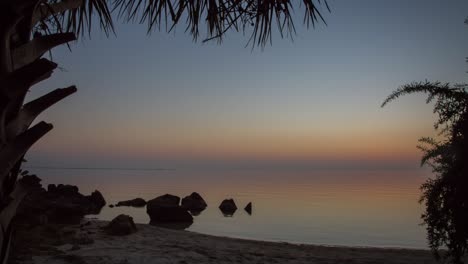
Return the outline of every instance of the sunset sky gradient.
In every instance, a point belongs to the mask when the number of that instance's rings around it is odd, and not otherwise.
[[[117,36],[106,37],[96,29],[91,39],[83,39],[72,45],[72,53],[65,48],[55,49],[52,57],[65,70],[56,72],[51,79],[34,87],[27,98],[32,99],[55,88],[76,84],[79,92],[55,106],[38,119],[54,123],[54,129],[30,151],[27,158],[32,166],[137,167],[164,167],[177,168],[187,166],[274,167],[342,166],[417,167],[420,154],[416,147],[418,137],[434,135],[432,110],[420,95],[404,98],[381,109],[380,105],[386,96],[401,85],[414,81],[466,82],[468,68],[464,58],[468,55],[468,26],[463,23],[468,14],[468,2],[461,0],[448,1],[432,0],[380,0],[328,1],[333,11],[325,16],[328,26],[322,24],[308,30],[298,24],[294,42],[274,36],[273,45],[264,49],[244,47],[249,37],[231,31],[222,44],[193,42],[180,25],[174,33],[154,32],[147,37],[145,25],[117,23]],[[295,10],[298,17],[302,18],[302,10]]]

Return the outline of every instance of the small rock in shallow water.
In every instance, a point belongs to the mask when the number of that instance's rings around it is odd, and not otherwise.
[[[237,207],[233,199],[227,199],[223,200],[219,207],[219,208],[225,216],[232,216],[235,212],[237,209]]]
[[[252,213],[252,204],[253,203],[249,202],[244,209],[250,216]]]
[[[140,207],[144,207],[146,205],[146,201],[144,199],[140,198],[135,198],[135,199],[123,201],[119,201],[116,205],[117,206],[125,206]]]

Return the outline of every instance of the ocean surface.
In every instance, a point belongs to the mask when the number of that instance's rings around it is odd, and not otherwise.
[[[420,194],[419,186],[428,176],[427,170],[420,169],[410,170],[326,170],[290,171],[240,170],[143,170],[135,169],[29,168],[29,172],[37,174],[43,181],[43,186],[52,183],[63,183],[77,185],[83,194],[88,194],[97,189],[103,193],[108,205],[138,197],[148,200],[167,193],[183,197],[195,191],[201,194],[208,203],[208,208],[199,215],[194,217],[194,222],[187,230],[208,234],[261,240],[328,245],[412,248],[427,248],[425,230],[420,218],[423,208],[418,202]],[[99,215],[93,216],[105,220],[109,220],[122,213],[131,215],[137,223],[150,223],[145,208],[120,207],[110,208],[106,206]],[[232,217],[225,217],[217,207],[224,198],[233,198],[239,208]],[[251,216],[243,209],[248,202],[253,202],[253,211]]]

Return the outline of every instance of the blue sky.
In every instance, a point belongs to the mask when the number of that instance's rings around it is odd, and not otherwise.
[[[240,33],[230,32],[222,44],[194,42],[181,25],[173,33],[157,32],[147,35],[145,25],[116,23],[116,35],[108,38],[96,29],[92,35],[73,44],[71,53],[65,48],[54,49],[53,58],[65,70],[56,72],[53,77],[32,89],[29,98],[34,98],[54,88],[77,84],[79,91],[39,117],[54,124],[55,129],[33,148],[28,156],[31,164],[57,166],[112,166],[173,167],[198,164],[326,164],[372,163],[377,164],[417,164],[419,154],[415,147],[420,136],[433,135],[431,107],[424,105],[423,96],[407,97],[381,110],[380,104],[388,94],[399,86],[413,81],[438,80],[444,82],[466,82],[468,26],[463,23],[468,14],[468,1],[453,1],[342,1],[329,1],[332,12],[325,15],[327,23],[308,30],[298,24],[298,32],[293,41],[275,36],[272,46],[267,45],[264,49],[245,47],[248,39]],[[296,9],[297,17],[302,18],[302,10]]]

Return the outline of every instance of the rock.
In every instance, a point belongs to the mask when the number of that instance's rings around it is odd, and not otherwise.
[[[79,193],[79,188],[76,186],[72,185],[68,185],[58,184],[54,190],[53,191],[54,194],[58,195],[62,195],[69,196],[74,195]]]
[[[37,187],[41,188],[42,186],[40,182],[42,180],[35,175],[24,175],[19,181],[25,185],[29,187],[33,187],[33,188]]]
[[[111,204],[110,203],[109,207],[112,208],[115,206]]]
[[[49,222],[60,224],[80,224],[81,220],[88,212],[87,208],[79,204],[75,203],[70,203],[59,201],[49,202],[48,205],[50,207],[48,211],[48,218]]]
[[[192,213],[198,214],[202,211],[207,207],[207,204],[200,194],[193,192],[192,194],[183,198],[181,204],[182,207],[188,210]]]
[[[86,196],[86,197],[91,203],[91,213],[96,214],[97,214],[100,212],[101,208],[105,206],[106,204],[106,202],[102,194],[97,190],[95,190],[90,196]]]
[[[175,207],[159,207],[152,210],[150,214],[150,212],[147,213],[150,215],[151,221],[150,223],[169,223],[182,222],[186,222],[190,223],[193,222],[193,218],[191,214],[185,209],[179,206]]]
[[[135,198],[135,199],[123,201],[119,201],[116,205],[117,206],[125,206],[140,207],[144,207],[146,205],[146,201],[144,199],[140,198]]]
[[[193,218],[187,210],[179,205],[180,198],[176,196],[167,194],[166,195],[160,196],[147,202],[147,212],[150,217],[151,223],[164,222],[162,223],[173,222],[193,222]]]
[[[46,191],[40,184],[40,179],[32,175],[30,176],[25,176],[27,182],[34,184],[38,188],[33,188],[26,196],[19,205],[17,212],[16,221],[19,223],[35,225],[42,225],[47,223],[54,224],[78,224],[85,215],[97,213],[105,203],[104,197],[98,190],[87,196],[81,195],[77,186],[58,184],[60,185],[49,184]]]
[[[219,207],[219,208],[225,216],[232,216],[235,212],[237,209],[237,207],[233,199],[227,199],[223,200]]]
[[[250,215],[252,214],[252,203],[250,202],[245,206],[244,210]]]
[[[137,229],[132,217],[128,216],[129,215],[120,214],[109,223],[104,229],[108,235],[117,235],[119,236],[132,234],[137,231]]]
[[[147,206],[154,207],[154,206],[172,207],[179,206],[180,201],[180,197],[168,194],[166,194],[164,195],[160,196],[147,202]]]

